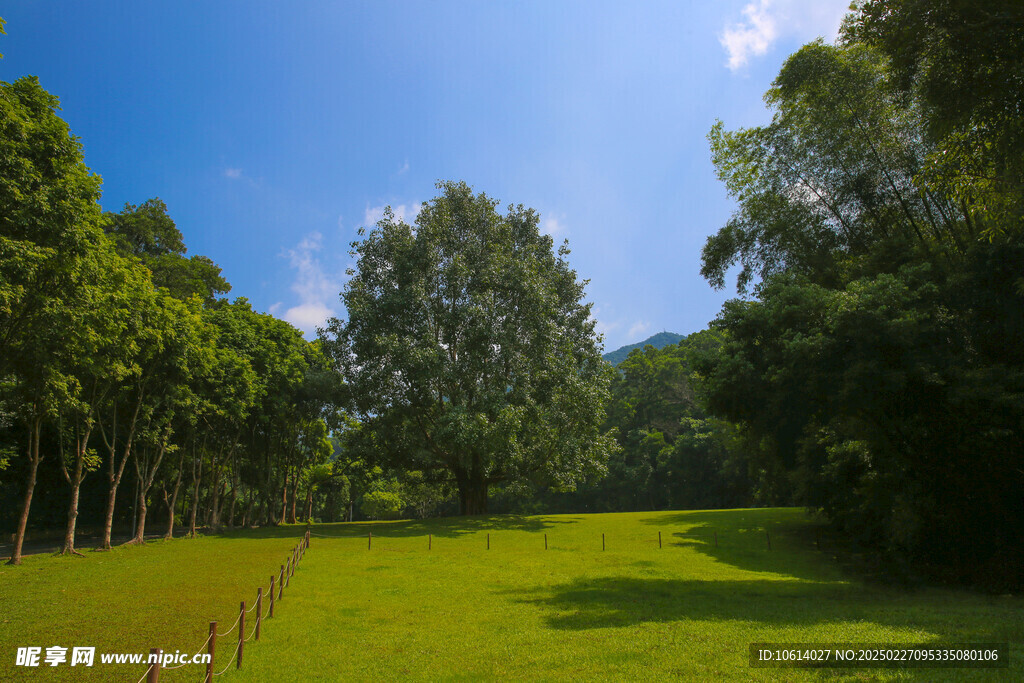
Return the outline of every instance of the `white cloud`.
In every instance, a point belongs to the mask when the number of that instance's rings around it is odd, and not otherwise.
[[[391,208],[396,220],[410,224],[414,222],[421,209],[422,204],[418,202],[414,202],[408,205],[403,204],[396,206],[392,205]],[[382,206],[367,207],[364,216],[364,225],[369,228],[373,227],[377,222],[383,218],[387,205],[380,205]]]
[[[409,169],[410,167],[408,161],[406,160],[401,168],[397,171],[396,175],[402,175],[406,173]]]
[[[323,327],[327,319],[334,315],[334,310],[319,302],[311,302],[287,309],[283,318],[305,332],[314,332],[317,327]]]
[[[564,235],[566,231],[566,227],[564,223],[564,218],[560,220],[557,216],[550,215],[541,221],[541,231],[553,237],[556,237]]]
[[[628,337],[637,341],[640,341],[640,336],[645,334],[650,328],[650,323],[643,321],[636,321],[630,328],[628,332]]]
[[[718,39],[728,54],[727,66],[731,71],[736,71],[746,65],[752,57],[765,55],[779,38],[796,38],[806,42],[820,36],[831,41],[836,37],[843,17],[848,10],[849,0],[753,0],[742,9],[743,19],[726,25]]]
[[[242,176],[242,169],[238,168],[226,168],[224,171],[224,176],[230,179],[240,179]]]
[[[303,238],[295,248],[285,252],[297,274],[291,288],[298,296],[300,303],[284,312],[283,318],[306,332],[312,333],[319,326],[323,326],[327,319],[336,314],[331,304],[337,301],[340,285],[324,272],[317,254],[321,249],[322,234],[314,232]]]

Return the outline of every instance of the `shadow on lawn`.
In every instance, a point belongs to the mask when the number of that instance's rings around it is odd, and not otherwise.
[[[997,633],[991,622],[978,615],[974,607],[956,608],[954,616],[937,606],[923,610],[921,604],[901,604],[904,597],[895,592],[866,590],[858,585],[838,582],[795,580],[716,581],[625,577],[580,578],[570,582],[529,591],[509,591],[513,599],[550,610],[544,620],[551,629],[569,631],[630,627],[640,624],[695,620],[705,622],[747,622],[780,627],[825,627],[856,623],[870,623],[915,631],[914,642],[992,642],[1006,640],[1006,633]],[[934,680],[935,669],[910,669],[902,672],[912,680]],[[921,630],[933,634],[932,638],[922,637]]]
[[[834,546],[822,523],[814,521],[801,511],[786,509],[753,509],[745,511],[728,510],[683,512],[640,521],[645,524],[681,527],[686,530],[669,531],[668,544],[690,548],[716,561],[749,571],[779,574],[812,581],[833,581],[841,577],[839,567],[823,558],[834,559],[827,551]]]
[[[523,602],[540,605],[554,611],[545,619],[550,627],[563,630],[624,627],[646,622],[664,622],[692,619],[711,621],[739,620],[791,625],[807,625],[866,618],[866,612],[862,602],[863,594],[848,584],[794,580],[790,581],[755,580],[743,581],[720,581],[622,577],[579,578],[571,582],[537,590],[538,595],[522,597]]]

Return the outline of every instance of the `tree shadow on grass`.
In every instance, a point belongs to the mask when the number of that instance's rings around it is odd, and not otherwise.
[[[862,633],[865,624],[878,624],[891,634],[892,629],[905,629],[915,635],[903,637],[916,643],[935,642],[1005,642],[1019,632],[1020,625],[1002,624],[970,605],[939,607],[903,602],[903,596],[891,591],[868,590],[849,583],[799,580],[716,581],[657,578],[607,577],[578,579],[560,585],[543,587],[530,591],[509,591],[514,600],[546,609],[545,623],[552,629],[566,631],[630,627],[645,623],[662,623],[692,620],[703,622],[754,622],[756,632],[764,633],[764,625],[782,628],[817,628],[817,633],[833,633],[831,640],[850,642],[861,639],[841,636],[844,625]],[[902,672],[912,680],[935,680],[935,669],[912,669]],[[923,638],[922,630],[933,635]],[[745,641],[742,656],[746,657]]]
[[[437,537],[452,538],[483,532],[515,531],[520,532],[541,532],[565,524],[575,524],[582,521],[583,517],[569,518],[562,516],[555,518],[518,515],[492,515],[484,516],[438,518],[425,520],[410,520],[316,524],[310,528],[314,535],[342,538],[365,538],[370,531],[374,537],[387,538],[425,537],[429,534]],[[266,533],[268,537],[276,537],[274,529],[287,530],[279,536],[301,535],[305,530],[305,526],[288,526],[246,532],[245,537]]]
[[[696,511],[662,515],[656,518],[639,520],[645,524],[664,526],[679,526],[680,530],[670,530],[668,545],[688,547],[716,561],[747,571],[772,573],[813,581],[835,581],[844,574],[827,550],[834,547],[824,529],[824,524],[813,519],[799,509],[752,509],[746,510]]]
[[[565,584],[537,589],[534,595],[520,593],[521,601],[546,607],[553,612],[546,617],[548,626],[561,630],[577,630],[625,627],[648,622],[668,622],[690,619],[709,621],[741,620],[786,625],[808,625],[863,618],[866,614],[861,596],[850,584],[793,580],[717,581],[632,577],[578,578]]]

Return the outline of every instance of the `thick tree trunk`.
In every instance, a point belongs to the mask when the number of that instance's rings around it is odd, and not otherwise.
[[[28,454],[30,461],[30,467],[26,490],[17,529],[15,535],[11,558],[9,559],[8,564],[13,565],[20,565],[22,560],[22,551],[30,509],[37,477],[38,466],[40,461],[39,444],[41,418],[35,418],[29,430],[29,437]]]
[[[459,491],[460,505],[460,515],[480,515],[487,514],[488,490],[488,485],[481,473],[473,473],[457,474],[456,478]]]

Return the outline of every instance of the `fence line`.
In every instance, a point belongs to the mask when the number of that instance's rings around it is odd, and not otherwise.
[[[675,537],[685,541],[702,541],[719,549],[718,529],[704,527],[697,530],[684,531],[672,533],[668,541],[669,545],[682,545],[679,543],[673,544],[670,538]],[[764,531],[767,550],[772,552],[772,542],[768,527],[752,527],[733,530],[738,537],[747,532]],[[315,536],[320,538],[342,540],[340,539],[356,540],[364,537],[352,534],[334,535],[315,533],[309,530],[306,537]],[[812,543],[815,550],[822,551],[822,539],[821,530],[817,529]],[[396,536],[375,536],[378,540],[401,539],[411,538],[410,535],[400,534]],[[663,548],[662,531],[657,531],[657,537],[649,539],[651,543],[657,542],[657,548]],[[368,530],[365,537],[367,541],[367,550],[372,550],[372,542],[374,538],[372,530]],[[293,568],[286,569],[283,565],[282,574],[286,585]],[[490,550],[491,534],[486,532],[485,549]],[[601,533],[601,547],[603,552],[606,548],[606,538],[605,533]],[[432,533],[427,533],[428,546],[428,550],[432,550]],[[544,549],[548,550],[548,534],[544,533]],[[785,538],[791,538],[790,534],[781,534]],[[422,538],[422,534],[416,538]]]
[[[177,669],[194,662],[196,657],[206,648],[209,656],[204,682],[211,683],[214,676],[220,676],[227,672],[232,663],[241,669],[245,643],[254,639],[257,643],[260,638],[261,624],[264,619],[273,617],[275,600],[275,586],[279,590],[276,601],[280,601],[289,578],[294,572],[309,545],[311,534],[308,527],[288,557],[288,574],[283,564],[279,576],[271,575],[270,581],[269,606],[265,614],[262,607],[263,599],[263,586],[257,587],[257,599],[250,608],[246,610],[245,601],[240,602],[239,612],[233,625],[224,633],[217,633],[217,622],[210,622],[208,637],[199,650],[189,661],[175,666],[162,666],[162,650],[153,647],[150,652],[150,657],[158,657],[154,663],[150,664],[137,683],[158,683],[161,669]],[[217,638],[229,635],[240,625],[236,648],[229,658],[224,668],[219,672],[213,672]],[[245,615],[255,610],[255,622],[249,636],[245,636]]]

